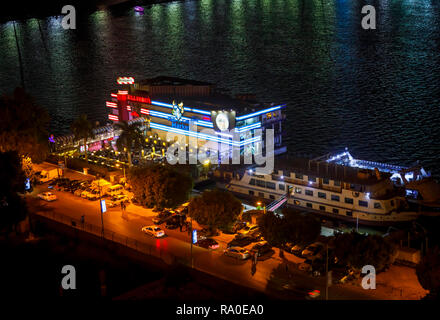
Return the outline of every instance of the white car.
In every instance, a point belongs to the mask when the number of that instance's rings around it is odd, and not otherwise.
[[[38,194],[38,196],[41,200],[42,199],[46,201],[53,201],[57,199],[56,195],[51,192],[45,192]]]
[[[259,229],[258,225],[254,225],[250,224],[246,226],[245,227],[238,231],[238,235],[241,236],[250,236],[258,232],[259,230]]]
[[[244,260],[250,257],[249,251],[246,249],[241,247],[233,246],[234,247],[230,247],[224,251],[224,255],[232,257],[237,259]]]
[[[156,226],[146,226],[142,227],[141,231],[149,235],[153,236],[157,238],[165,236],[165,232],[160,228]]]

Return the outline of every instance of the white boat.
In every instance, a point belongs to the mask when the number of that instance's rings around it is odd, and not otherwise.
[[[242,196],[252,197],[256,200],[275,203],[271,209],[285,202],[287,205],[328,217],[340,219],[366,225],[387,225],[415,220],[419,212],[410,209],[409,203],[406,197],[406,190],[404,186],[397,186],[391,178],[394,173],[381,171],[376,167],[374,169],[345,165],[321,159],[310,160],[302,159],[287,159],[277,163],[277,170],[271,174],[258,174],[258,168],[247,170],[240,176],[235,176],[227,186],[227,190]]]

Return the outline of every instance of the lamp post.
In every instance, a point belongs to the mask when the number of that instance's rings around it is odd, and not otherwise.
[[[193,230],[192,217],[190,217],[191,225],[190,230],[190,234],[191,240],[190,238],[191,246],[191,251],[190,249],[191,255],[191,268],[195,267],[193,265]]]
[[[258,201],[260,202],[257,202],[257,206],[260,207],[261,207],[262,203],[263,202]],[[263,213],[266,214],[266,205],[264,205],[263,209]]]
[[[104,228],[103,215],[102,198],[100,183],[100,180],[98,180],[99,197],[100,206],[101,216],[102,232],[102,236],[104,239]]]

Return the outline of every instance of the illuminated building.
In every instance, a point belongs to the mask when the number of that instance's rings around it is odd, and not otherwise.
[[[239,147],[240,153],[249,152],[254,154],[264,152],[264,142],[266,129],[274,129],[274,151],[275,155],[286,151],[282,144],[282,122],[285,116],[282,111],[286,106],[282,104],[262,104],[255,101],[255,95],[237,95],[235,99],[218,91],[212,83],[162,76],[137,82],[131,77],[117,78],[121,89],[111,95],[111,99],[105,103],[110,111],[108,118],[113,121],[130,121],[142,118],[148,119],[150,131],[163,141],[173,143],[169,133],[179,134],[187,137],[187,143],[190,148],[202,148],[213,151],[221,150],[221,154],[231,154],[232,146]],[[225,150],[224,145],[231,148]]]

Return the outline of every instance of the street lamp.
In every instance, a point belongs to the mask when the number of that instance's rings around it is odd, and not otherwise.
[[[262,203],[261,201],[258,201],[257,204],[258,207],[261,207]],[[264,215],[266,212],[266,205],[264,205],[263,209]]]

